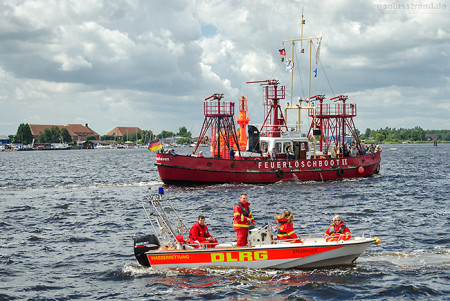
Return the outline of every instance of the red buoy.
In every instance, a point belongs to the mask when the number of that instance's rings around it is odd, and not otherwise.
[[[358,169],[358,173],[362,174],[363,172],[364,174],[364,167],[360,166]]]

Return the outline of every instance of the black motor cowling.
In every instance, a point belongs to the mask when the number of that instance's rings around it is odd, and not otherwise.
[[[135,256],[137,260],[141,265],[150,267],[150,264],[147,257],[145,253],[150,250],[155,250],[159,248],[160,244],[158,239],[156,235],[152,234],[148,235],[142,236],[137,237],[136,235],[134,238],[134,250]]]
[[[259,131],[256,127],[252,125],[248,125],[247,129],[248,135],[248,147],[247,151],[261,153],[260,144],[260,138],[259,140],[260,135]]]

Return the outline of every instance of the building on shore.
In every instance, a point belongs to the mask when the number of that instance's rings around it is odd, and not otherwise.
[[[85,141],[86,136],[92,135],[96,137],[97,140],[100,139],[100,135],[89,127],[87,123],[85,125],[77,124],[67,124],[66,126],[60,125],[47,125],[29,124],[30,129],[35,141],[38,141],[40,134],[44,132],[45,129],[49,129],[54,126],[57,126],[60,130],[66,127],[73,141]]]
[[[124,139],[122,138],[125,137],[125,140],[128,140],[128,135],[138,132],[141,134],[144,132],[138,127],[116,127],[108,133],[105,135],[110,136],[115,136],[117,141],[118,140]]]

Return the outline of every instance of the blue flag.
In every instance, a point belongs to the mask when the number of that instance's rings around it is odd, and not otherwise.
[[[317,67],[313,72],[315,73],[314,77],[317,77]]]

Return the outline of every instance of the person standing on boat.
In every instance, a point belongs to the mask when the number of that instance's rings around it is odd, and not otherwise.
[[[327,242],[334,241],[340,241],[347,240],[351,238],[351,233],[349,229],[345,224],[340,215],[336,215],[332,220],[332,224],[330,226],[326,231],[325,238]]]
[[[336,150],[336,146],[334,145],[333,145],[329,153],[330,157],[332,158],[336,158],[337,156]]]
[[[282,242],[301,243],[302,243],[302,241],[299,236],[295,233],[292,221],[294,220],[294,216],[290,210],[284,210],[283,213],[275,216],[275,219],[279,225],[278,228],[277,236],[277,240]]]
[[[272,148],[272,149],[269,153],[270,160],[276,160],[276,155],[275,148]]]
[[[336,156],[338,158],[343,157],[341,156],[342,154],[342,146],[339,142],[337,145]]]
[[[218,241],[212,236],[211,236],[205,223],[205,216],[200,215],[197,222],[191,227],[189,234],[189,238],[187,243],[195,248],[202,246],[206,248],[213,248],[217,245]]]
[[[250,208],[250,204],[248,201],[248,197],[246,193],[242,193],[239,200],[238,204],[234,206],[233,212],[234,216],[234,230],[236,231],[237,239],[237,245],[238,247],[247,245],[247,241],[249,229],[251,225],[255,226],[256,224],[255,220],[252,215]]]
[[[231,146],[229,153],[229,158],[232,160],[234,160],[235,156],[235,152],[233,148],[233,146]]]
[[[293,160],[295,159],[295,155],[293,151],[292,150],[291,144],[290,146],[289,144],[286,148],[286,153],[288,160]]]

